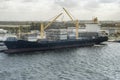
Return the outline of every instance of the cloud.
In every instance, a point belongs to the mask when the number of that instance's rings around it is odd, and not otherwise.
[[[89,11],[98,10],[96,9],[100,7],[100,3],[99,2],[95,0],[90,0],[92,1],[86,1],[83,6],[83,8],[89,10]]]
[[[41,0],[32,0],[29,2],[24,2],[24,0],[9,0],[8,2],[4,1],[1,3],[0,4],[0,13],[1,17],[0,15],[0,20],[25,20],[23,21],[29,20],[27,21],[32,20],[47,20],[47,19],[52,17],[50,16],[55,16],[58,12],[58,11],[56,8],[54,11],[52,7],[54,4],[53,0],[43,0],[41,3]],[[37,2],[34,2],[35,1]]]
[[[4,10],[9,8],[9,6],[5,5],[0,5],[0,10]]]
[[[113,3],[119,1],[117,0],[97,0],[101,3]]]
[[[80,1],[76,0],[55,0],[55,4],[59,4],[58,5],[63,7],[72,8],[78,6],[78,2]]]
[[[22,2],[24,3],[25,2],[38,2],[40,0],[23,0]]]
[[[0,0],[0,2],[11,1],[9,0]]]
[[[4,10],[9,8],[9,6],[8,1],[10,0],[0,0],[0,10]]]
[[[43,1],[39,0],[0,0],[0,20],[47,20],[53,17],[61,12],[63,12],[62,7],[63,7],[67,8],[69,12],[77,18],[82,19],[91,19],[91,17],[96,16],[100,17],[100,19],[119,19],[120,0],[88,0],[41,0]]]

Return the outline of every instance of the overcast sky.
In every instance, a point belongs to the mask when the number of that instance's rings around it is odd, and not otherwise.
[[[67,15],[64,12],[62,8],[63,7],[64,7],[71,13],[74,18],[74,19],[85,20],[89,20],[93,18],[94,17],[98,17],[99,20],[120,20],[120,0],[0,0],[0,21],[19,21],[39,21],[50,20],[57,15],[62,12],[64,13],[58,20],[70,20]]]

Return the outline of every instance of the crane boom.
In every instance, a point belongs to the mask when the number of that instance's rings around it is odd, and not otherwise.
[[[63,9],[72,21],[74,21],[72,17],[64,7]]]
[[[41,32],[40,35],[42,40],[44,35],[44,30],[50,26],[55,20],[63,14],[64,13],[61,13],[55,17],[52,21],[45,26],[44,26],[42,22],[41,24],[40,28],[41,26],[40,31]]]
[[[63,9],[69,17],[73,22],[75,24],[76,28],[76,39],[78,39],[79,34],[78,33],[79,25],[79,21],[78,20],[74,21],[72,17],[64,7]]]
[[[53,20],[44,27],[44,29],[48,28],[55,20],[63,14],[64,13],[60,13],[60,14],[56,16]]]

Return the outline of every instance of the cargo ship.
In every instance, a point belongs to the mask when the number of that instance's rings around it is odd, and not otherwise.
[[[108,38],[106,37],[97,37],[99,38],[91,39],[79,39],[75,40],[77,39],[66,40],[52,41],[42,41],[38,42],[40,41],[36,42],[32,42],[23,40],[7,41],[4,42],[8,49],[9,50],[5,50],[5,53],[11,53],[26,52],[37,51],[50,50],[63,48],[78,47],[93,46],[95,44],[99,44],[103,42],[108,40]]]
[[[8,53],[17,53],[24,52],[39,51],[43,51],[57,49],[66,48],[79,47],[92,46],[96,44],[99,44],[103,42],[108,40],[108,37],[106,36],[102,36],[98,34],[100,33],[96,32],[80,32],[79,34],[79,21],[77,20],[73,20],[72,18],[65,8],[63,8],[64,10],[70,18],[75,25],[75,33],[72,29],[72,31],[69,31],[69,29],[63,29],[65,30],[58,29],[60,30],[56,29],[52,29],[48,30],[47,31],[46,30],[58,17],[62,15],[62,13],[61,13],[57,16],[50,22],[45,26],[44,26],[42,22],[40,28],[40,38],[35,40],[35,37],[34,39],[35,41],[32,40],[32,41],[27,40],[27,38],[23,39],[17,39],[14,37],[10,37],[5,41],[4,42],[6,46],[8,49],[3,52]],[[97,20],[95,17],[94,22],[94,24],[97,24]],[[45,31],[46,33],[46,37],[45,39],[43,38],[45,34]],[[91,28],[93,26],[95,26],[93,25],[91,26],[89,27]]]
[[[103,42],[108,40],[108,37],[106,36],[98,36],[96,37],[82,37],[78,39],[68,38],[70,39],[55,40],[51,40],[43,39],[45,40],[41,39],[43,40],[32,41],[22,40],[18,40],[15,38],[11,37],[9,38],[5,41],[4,42],[8,49],[8,50],[3,51],[6,53],[16,53],[25,52],[38,51],[42,51],[51,50],[65,48],[63,49],[67,48],[80,47],[90,46],[94,46],[95,44],[99,44]]]

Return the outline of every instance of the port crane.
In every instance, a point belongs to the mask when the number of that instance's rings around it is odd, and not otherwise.
[[[43,23],[41,23],[40,33],[41,31],[40,35],[42,40],[43,38],[45,29],[47,29],[56,19],[60,17],[63,13],[61,13],[58,15],[50,22],[49,22],[45,27]],[[74,20],[67,10],[64,8],[63,9],[69,17],[74,23],[76,27],[76,39],[78,39],[78,32],[79,24],[78,20],[74,21]]]
[[[64,8],[63,9],[69,17],[73,22],[75,24],[76,28],[76,39],[78,39],[78,33],[79,25],[79,21],[78,20],[74,21],[74,20],[67,10]]]
[[[93,22],[96,23],[98,23],[98,18],[96,16],[94,19],[93,17]]]
[[[55,20],[56,22],[56,19],[60,17],[63,13],[61,13],[58,15],[50,22],[45,26],[44,25],[42,22],[41,24],[40,28],[41,26],[40,30],[41,34],[40,32],[41,39],[43,39],[45,29],[47,29]]]

